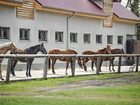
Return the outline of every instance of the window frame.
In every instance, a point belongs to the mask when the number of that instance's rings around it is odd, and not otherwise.
[[[4,27],[0,26],[0,39],[3,40],[10,40],[10,27]]]
[[[113,35],[107,35],[107,44],[113,44]],[[112,38],[110,39],[110,38]],[[111,41],[110,41],[111,40]]]
[[[55,42],[58,43],[63,43],[64,41],[64,32],[62,31],[55,31]],[[57,35],[57,33],[58,33],[58,34]]]
[[[41,41],[48,42],[48,31],[46,30],[38,30],[38,40]]]
[[[102,34],[96,34],[96,43],[101,44],[102,44]],[[97,38],[99,38],[100,37],[99,41]]]
[[[83,35],[83,42],[88,44],[92,42],[90,40],[91,38],[91,34],[85,33]]]
[[[118,37],[117,35],[117,43],[120,44],[118,45],[123,44],[123,36],[119,35]],[[121,41],[120,42],[119,37],[121,37]]]
[[[24,28],[20,28],[19,31],[19,39],[22,40],[30,40],[30,29]],[[25,35],[26,33],[27,31],[27,36]],[[22,30],[22,35],[21,33]],[[22,37],[21,38],[21,36],[22,36]]]
[[[78,43],[78,33],[72,32],[70,32],[70,43]]]

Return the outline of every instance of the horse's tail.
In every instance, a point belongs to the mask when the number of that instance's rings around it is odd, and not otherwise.
[[[51,60],[49,56],[48,65],[48,69],[52,68],[51,67]]]

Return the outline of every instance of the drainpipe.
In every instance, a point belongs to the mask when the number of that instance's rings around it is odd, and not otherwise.
[[[67,21],[66,26],[66,49],[70,48],[69,47],[69,38],[70,40],[69,35],[69,19],[73,17],[74,15],[75,17],[75,12],[73,12],[73,14],[66,18],[68,19],[65,21]]]

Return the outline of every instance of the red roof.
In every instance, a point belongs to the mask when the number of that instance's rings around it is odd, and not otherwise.
[[[48,7],[53,8],[66,10],[75,12],[86,13],[97,15],[101,15],[101,16],[105,15],[102,9],[102,3],[101,1],[89,0],[36,0],[44,7]],[[118,2],[114,2],[113,5],[113,10],[114,14],[118,16],[119,18],[128,19],[136,20],[140,21],[140,18],[138,17],[130,11],[128,10],[122,5]]]
[[[140,18],[138,17],[130,11],[124,7],[124,6],[119,3],[115,2],[114,4],[113,2],[113,10],[116,15],[121,18],[128,19],[139,20],[140,22]]]
[[[97,6],[93,4],[88,0],[37,0],[42,6],[47,7],[59,9],[62,9],[70,11],[78,12],[82,13],[86,13],[98,15],[105,15],[101,9]]]
[[[119,17],[119,18],[128,19],[136,20],[140,21],[140,18],[138,17],[133,13],[126,8],[121,4],[118,2],[113,2],[113,13]],[[93,4],[94,3],[101,8],[103,8],[103,3],[100,1],[96,1],[92,0]]]

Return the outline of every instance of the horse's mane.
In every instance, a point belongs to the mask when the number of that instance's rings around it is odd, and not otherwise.
[[[36,45],[35,45],[28,48],[26,49],[32,49],[37,48],[35,47],[42,45],[40,44]]]
[[[13,42],[6,42],[8,43],[1,44],[0,47],[1,48],[7,47],[8,46],[13,43],[14,44]]]

